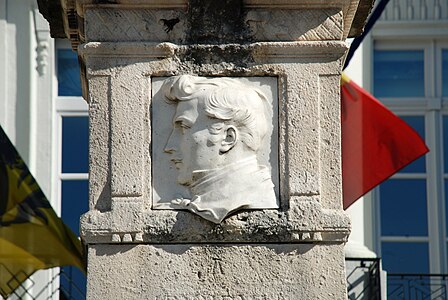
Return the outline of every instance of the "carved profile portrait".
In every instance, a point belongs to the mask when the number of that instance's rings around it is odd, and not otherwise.
[[[185,75],[168,78],[164,81],[160,89],[167,103],[175,107],[170,124],[169,132],[162,151],[169,156],[171,167],[175,167],[175,183],[182,186],[187,190],[188,195],[176,194],[169,200],[169,208],[188,210],[214,223],[218,223],[231,213],[241,209],[277,208],[278,204],[270,167],[259,161],[260,148],[266,148],[266,139],[271,127],[272,106],[267,97],[260,89],[231,78],[209,78]]]

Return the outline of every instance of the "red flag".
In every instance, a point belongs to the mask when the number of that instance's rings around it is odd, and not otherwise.
[[[343,189],[343,208],[346,209],[363,195],[401,169],[429,151],[426,145],[417,132],[389,110],[375,98],[344,75],[342,75],[341,82],[342,143],[342,167]]]

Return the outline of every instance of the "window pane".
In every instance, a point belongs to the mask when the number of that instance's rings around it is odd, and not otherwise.
[[[444,172],[445,174],[448,173],[448,116],[443,116],[443,135],[442,133],[443,139],[443,152],[444,168]],[[448,194],[446,194],[447,196],[448,198]]]
[[[77,55],[76,53],[70,49],[58,49],[57,54],[57,60],[58,92],[58,96],[81,96],[81,90],[80,73]]]
[[[448,49],[444,49],[443,51],[442,49],[442,95],[444,96],[448,96]]]
[[[80,117],[62,117],[62,173],[88,173],[88,117],[84,116]]]
[[[417,131],[420,136],[424,141],[425,138],[425,124],[424,126],[425,121],[423,116],[401,116],[402,119],[415,130]],[[418,159],[400,171],[400,172],[407,173],[425,173],[426,169],[425,162],[426,159],[424,155]]]
[[[382,242],[382,257],[383,269],[390,273],[418,273],[429,274],[429,252],[427,243],[411,243],[389,242]]]
[[[448,180],[446,179],[444,180],[445,194],[445,224],[447,230],[446,232],[448,237]]]
[[[374,50],[374,95],[377,97],[424,97],[424,54],[423,50],[416,51],[394,50]]]
[[[88,180],[62,180],[62,218],[65,223],[72,229],[75,234],[79,235],[79,221],[81,214],[82,214],[88,211]]]
[[[380,199],[381,221],[381,236],[428,236],[426,194],[426,181],[421,179],[391,179],[380,185]]]
[[[59,277],[60,281],[60,292],[59,299],[61,300],[65,299],[76,300],[86,300],[86,285],[87,283],[85,274],[81,272],[78,268],[74,267],[63,267],[62,270],[61,276]]]

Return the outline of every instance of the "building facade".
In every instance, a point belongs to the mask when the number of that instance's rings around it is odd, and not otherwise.
[[[446,287],[446,282],[434,274],[448,274],[447,258],[447,233],[448,143],[448,7],[448,1],[429,0],[407,1],[391,0],[380,18],[364,41],[347,70],[350,77],[366,89],[390,109],[402,118],[424,138],[430,151],[426,156],[417,160],[393,176],[349,209],[353,220],[354,239],[366,246],[382,259],[382,267],[388,274],[388,294],[390,299],[410,299],[409,293],[416,292],[420,287],[422,295],[429,295],[435,290],[434,286],[430,288],[429,282]],[[413,279],[409,274],[432,274],[431,281],[427,275],[420,283],[428,285],[425,287],[409,284]],[[446,300],[447,294],[433,295]],[[406,277],[411,281],[398,279]],[[397,274],[407,274],[403,277]]]
[[[26,163],[53,207],[71,229],[79,235],[79,215],[87,211],[88,201],[88,105],[81,95],[80,79],[77,56],[71,49],[69,42],[65,40],[55,40],[51,38],[48,23],[38,11],[37,2],[33,0],[18,1],[0,0],[0,99],[0,123]],[[25,285],[26,289],[18,289],[16,295],[10,298],[27,299],[48,299],[55,298],[83,299],[85,294],[85,276],[76,269],[71,267],[37,272]]]
[[[369,91],[412,126],[425,140],[431,152],[399,172],[349,209],[353,219],[353,230],[347,250],[347,257],[382,258],[383,269],[389,274],[448,274],[447,252],[448,232],[448,142],[448,0],[391,0],[382,16],[357,52],[347,71],[348,76]],[[71,50],[68,40],[51,40],[48,25],[38,11],[37,3],[33,0],[0,0],[0,118],[0,123],[26,162],[55,210],[75,232],[79,233],[79,215],[87,211],[88,195],[88,105],[82,98],[76,53]],[[85,290],[83,276],[72,269],[65,269],[67,276],[58,276],[60,269],[37,272],[28,283],[28,292],[21,291],[16,298],[33,299],[59,298],[59,293],[67,293],[80,300]],[[389,283],[390,299],[399,298],[401,288]]]

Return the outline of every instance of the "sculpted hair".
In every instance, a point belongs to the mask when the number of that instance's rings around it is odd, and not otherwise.
[[[259,90],[255,88],[247,86],[233,79],[227,78],[215,78],[211,79],[187,75],[171,77],[163,86],[166,98],[172,101],[188,101],[194,99],[198,99],[203,103],[205,112],[210,117],[224,122],[222,123],[234,125],[239,131],[241,141],[248,147],[253,150],[257,150],[260,146],[263,138],[267,132],[268,123],[267,116],[268,102],[266,96]],[[217,133],[220,126],[209,128],[212,134]]]

